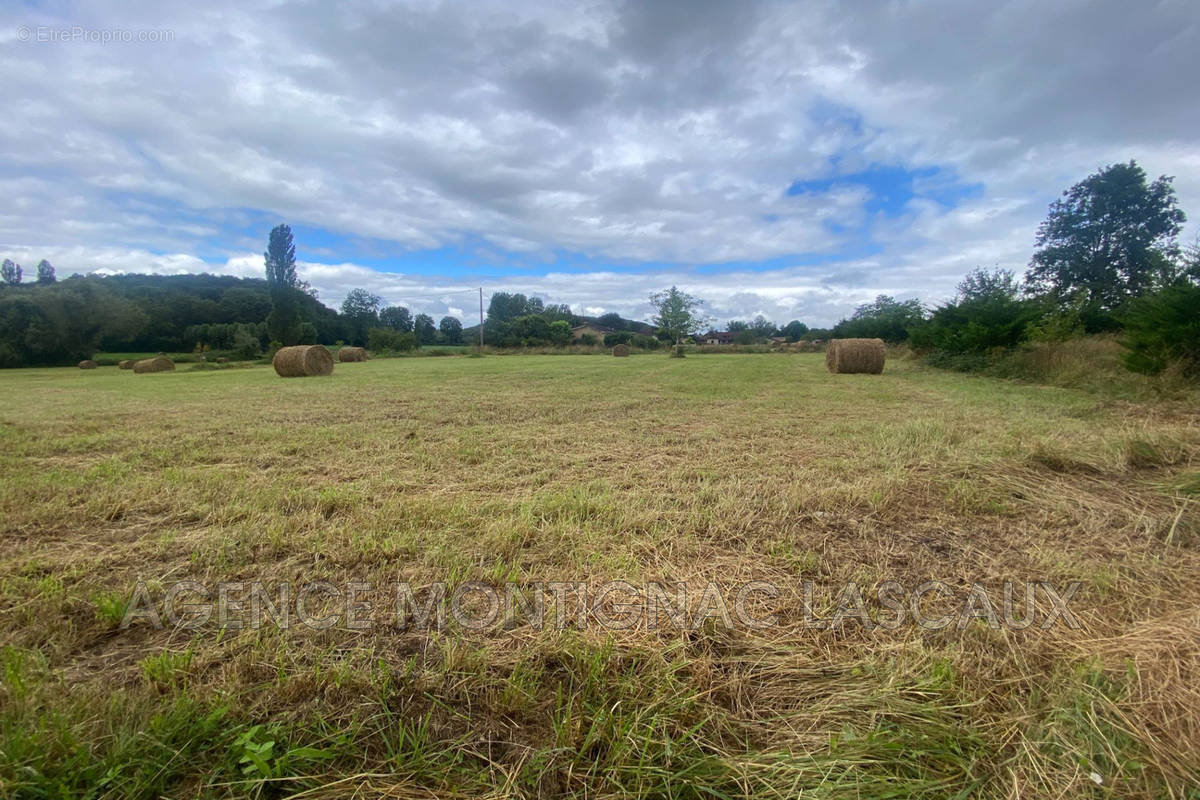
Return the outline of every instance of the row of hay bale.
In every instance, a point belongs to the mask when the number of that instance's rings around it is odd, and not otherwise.
[[[826,352],[826,366],[830,372],[838,374],[864,373],[869,374],[881,374],[885,363],[886,347],[881,339],[854,338],[830,340]],[[280,348],[273,360],[273,366],[278,375],[285,377],[322,376],[332,374],[334,363],[333,355],[323,345],[303,345]],[[118,365],[121,370],[131,369],[136,374],[172,371],[176,368],[172,360],[164,356],[158,356],[149,359],[120,361]],[[344,347],[337,353],[340,362],[360,362],[368,360],[366,350],[360,347]],[[631,349],[622,343],[612,348],[612,355],[616,357],[628,357]],[[79,362],[79,369],[95,369],[99,365],[91,359]],[[675,346],[671,357],[683,357],[683,347]],[[217,362],[228,361],[220,357]]]
[[[886,347],[884,342],[877,338],[831,339],[826,350],[826,367],[832,374],[881,374],[885,363]]]
[[[277,374],[283,377],[327,376],[333,373],[334,357],[327,348],[321,345],[300,345],[281,348],[276,352],[272,363]],[[338,350],[337,361],[344,363],[364,362],[368,360],[368,351],[362,347],[343,347]]]
[[[170,371],[175,370],[175,364],[171,359],[164,356],[157,356],[149,359],[137,360],[123,360],[118,363],[119,370],[131,370],[137,374]],[[95,369],[99,366],[96,361],[89,359],[79,362],[78,367],[82,369]]]
[[[283,377],[321,376],[332,374],[334,359],[328,349],[320,345],[302,345],[282,348],[274,355],[273,366],[277,374]],[[175,363],[163,354],[152,358],[139,360],[123,360],[118,363],[119,370],[132,370],[135,374],[175,371]],[[339,360],[346,362],[359,362],[368,360],[365,348],[350,347],[339,350]],[[79,369],[94,369],[98,367],[98,363],[91,359],[78,362]],[[216,359],[218,363],[228,362],[225,357]]]

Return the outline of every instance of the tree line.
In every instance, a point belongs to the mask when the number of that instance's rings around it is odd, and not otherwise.
[[[1176,239],[1187,217],[1178,206],[1170,177],[1150,181],[1136,162],[1107,166],[1064,192],[1037,231],[1034,256],[1021,280],[1013,270],[976,268],[959,283],[954,299],[936,306],[881,295],[829,329],[811,328],[796,319],[780,327],[761,316],[727,323],[735,343],[752,344],[779,335],[789,340],[862,337],[909,343],[947,365],[969,365],[975,357],[1033,340],[1051,340],[1098,332],[1122,332],[1130,368],[1153,373],[1179,362],[1188,373],[1200,374],[1200,247],[1180,248]],[[74,276],[59,282],[48,260],[37,264],[35,282],[23,283],[23,267],[6,258],[0,266],[0,367],[71,364],[100,351],[122,352],[216,350],[251,359],[278,346],[309,343],[362,345],[378,351],[403,351],[434,344],[456,345],[478,341],[480,331],[449,315],[438,321],[400,305],[385,306],[380,297],[362,288],[349,291],[338,312],[325,306],[296,272],[295,241],[288,225],[279,225],[270,232],[262,280],[205,275]],[[609,329],[600,342],[587,335],[574,342],[611,346],[620,343],[651,349],[701,335],[711,324],[699,299],[674,287],[649,297],[654,313],[650,323],[627,320],[612,312],[593,319],[574,314],[570,308],[518,293],[493,293],[483,328],[483,342],[494,347],[562,346],[573,341],[573,327],[587,321]]]
[[[931,362],[960,369],[984,365],[988,356],[1030,341],[1061,340],[1088,334],[1118,332],[1127,350],[1125,362],[1132,370],[1155,374],[1175,363],[1188,375],[1200,376],[1200,245],[1182,249],[1176,240],[1187,217],[1177,203],[1170,176],[1150,181],[1136,161],[1105,167],[1065,191],[1051,206],[1035,237],[1035,252],[1022,279],[1013,270],[976,268],[962,279],[952,300],[929,308],[920,299],[899,300],[886,294],[860,306],[830,329],[810,329],[796,320],[779,330],[766,318],[728,323],[735,342],[750,344],[780,334],[789,339],[878,338],[890,343],[909,342],[914,348],[927,352]],[[674,288],[651,297],[656,322],[680,338],[699,335],[710,322],[701,311],[702,301]]]
[[[270,231],[262,279],[196,274],[166,276],[146,275],[75,275],[57,282],[53,267],[44,259],[37,267],[37,282],[24,282],[24,268],[9,259],[0,264],[0,367],[74,364],[99,352],[218,352],[245,359],[257,358],[280,346],[315,343],[365,346],[377,351],[404,351],[435,344],[458,345],[478,342],[478,325],[468,330],[458,318],[448,315],[437,321],[425,313],[414,314],[403,305],[385,306],[380,296],[361,288],[350,290],[337,312],[321,303],[315,291],[297,276],[295,238],[286,223]],[[497,291],[491,298],[484,338],[488,344],[502,347],[568,343],[572,326],[588,319],[574,315],[566,305],[547,305],[539,298]],[[614,327],[649,327],[614,316]]]
[[[859,307],[832,329],[835,337],[877,337],[893,343],[907,341],[915,348],[928,352],[933,362],[962,369],[982,364],[986,354],[1013,348],[1025,342],[1062,340],[1086,334],[1119,333],[1127,350],[1125,364],[1134,371],[1155,374],[1176,363],[1186,375],[1200,376],[1200,247],[1181,248],[1176,240],[1187,217],[1177,203],[1170,176],[1150,181],[1135,161],[1105,167],[1065,191],[1051,206],[1035,237],[1035,252],[1022,279],[1013,270],[975,268],[958,284],[955,298],[928,309],[918,300],[901,301],[885,295]]]

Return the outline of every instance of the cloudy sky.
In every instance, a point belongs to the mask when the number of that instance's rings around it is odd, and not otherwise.
[[[0,79],[5,115],[0,130],[0,253],[27,267],[47,257],[60,272],[200,272],[260,276],[267,232],[281,220],[293,225],[302,272],[330,306],[359,285],[425,312],[471,314],[478,302],[461,289],[524,291],[587,313],[614,311],[644,319],[647,294],[674,283],[703,298],[718,321],[761,313],[779,322],[831,323],[879,292],[934,301],[948,296],[961,275],[976,265],[1024,270],[1046,207],[1063,189],[1104,165],[1134,158],[1152,175],[1173,174],[1181,206],[1192,214],[1184,240],[1200,231],[1200,17],[1193,0],[965,2],[758,3],[745,0],[666,2],[204,2],[176,8],[157,2],[9,2],[0,11]]]

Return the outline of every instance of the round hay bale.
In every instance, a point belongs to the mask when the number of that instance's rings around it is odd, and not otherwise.
[[[615,357],[628,357],[630,354],[630,348],[625,344],[617,344],[612,349],[612,355]]]
[[[97,362],[90,360],[84,360],[78,363],[78,368],[83,369],[96,369],[98,366]]]
[[[280,348],[273,358],[273,366],[278,375],[282,377],[324,376],[332,374],[334,364],[333,357],[323,345],[303,345]]]
[[[365,362],[367,359],[367,352],[365,348],[359,347],[342,347],[338,352],[338,360],[341,362]]]
[[[216,363],[222,364],[227,363],[228,363],[229,359],[227,357],[221,356],[216,359]]]
[[[884,368],[886,349],[885,343],[881,339],[853,338],[849,339],[834,339],[830,341],[826,351],[826,365],[829,371],[836,374],[881,374]]]
[[[131,370],[135,364],[135,360],[129,359],[119,361],[118,365],[119,369],[126,370]]]
[[[171,371],[175,371],[175,364],[171,359],[161,356],[157,356],[152,358],[140,360],[134,363],[132,368],[135,374],[152,373]]]

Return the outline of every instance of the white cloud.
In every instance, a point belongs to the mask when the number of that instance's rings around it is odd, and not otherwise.
[[[739,2],[551,4],[494,0],[463,11],[452,3],[245,3],[10,6],[0,11],[0,78],[15,122],[0,128],[0,253],[28,264],[45,257],[69,271],[198,271],[257,276],[267,229],[279,219],[329,232],[347,245],[299,243],[302,273],[333,304],[352,286],[368,287],[393,302],[428,293],[431,313],[465,304],[440,292],[477,286],[533,293],[578,307],[637,313],[650,292],[675,282],[707,298],[722,317],[754,314],[827,324],[879,291],[935,299],[974,265],[1023,268],[1047,205],[1062,189],[1105,164],[1136,158],[1152,176],[1173,173],[1182,206],[1200,216],[1200,107],[1190,101],[1200,34],[1191,5],[1175,1],[1042,4],[1016,0],[978,6],[947,1],[833,7],[823,3]],[[931,166],[981,190],[952,207],[917,198],[898,216],[870,214],[871,190],[846,183],[796,197],[785,194],[792,181],[850,174],[874,163],[915,169]],[[456,248],[481,278],[385,274],[353,263],[360,239],[376,258]],[[21,43],[10,33],[22,25],[173,30],[172,41],[152,44]],[[773,269],[694,270],[697,265],[767,261]],[[565,252],[598,266],[586,273],[568,272],[557,256]]]

